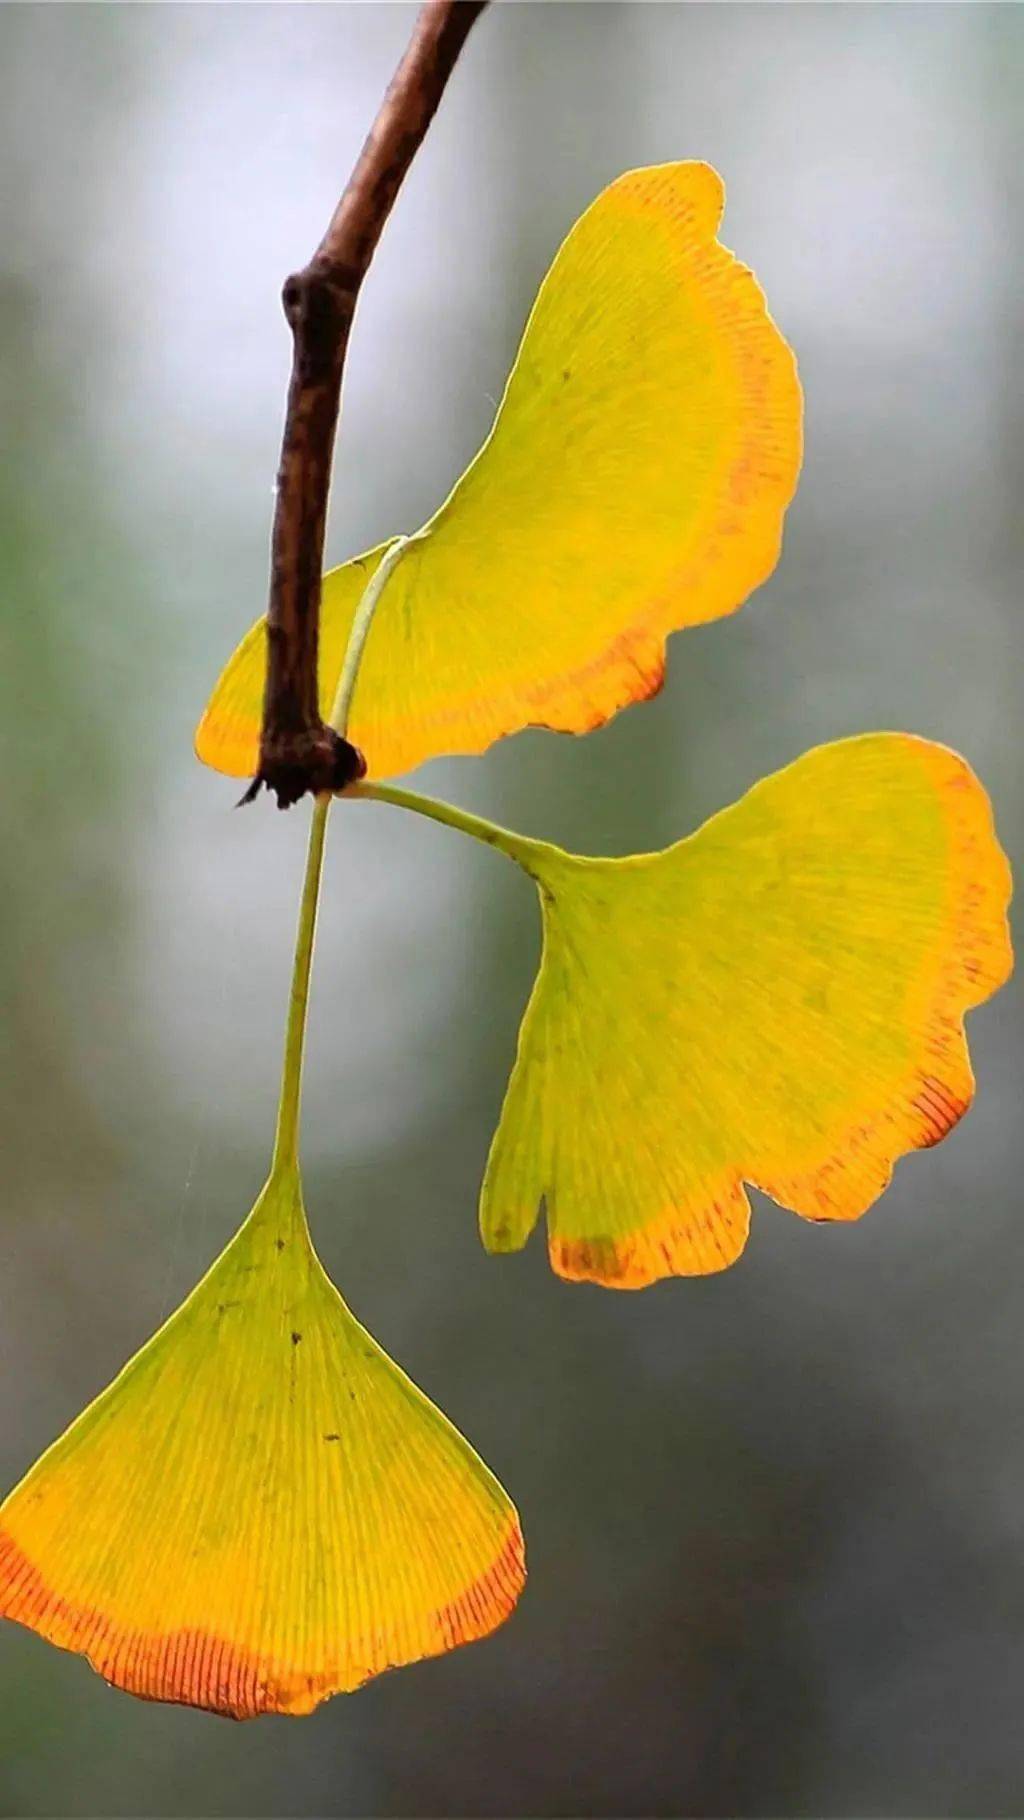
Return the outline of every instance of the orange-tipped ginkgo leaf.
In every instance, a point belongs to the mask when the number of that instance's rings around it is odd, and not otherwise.
[[[711,167],[694,161],[632,171],[604,191],[571,230],[541,287],[491,435],[444,505],[406,549],[382,591],[356,687],[348,729],[378,778],[403,772],[436,754],[480,753],[499,737],[530,725],[583,733],[660,687],[667,634],[733,612],[773,569],[801,458],[801,397],[792,354],[768,314],[756,279],[715,239],[723,207],[723,184]],[[263,621],[249,632],[223,671],[197,732],[199,758],[232,776],[255,772],[265,664]],[[381,557],[379,548],[325,577],[321,622],[321,711],[329,713],[357,600]]]
[[[516,1602],[524,1577],[522,1540],[514,1507],[473,1450],[357,1323],[322,1270],[309,1242],[296,1175],[287,1172],[269,1184],[249,1220],[184,1305],[32,1469],[0,1509],[0,1613],[85,1656],[110,1682],[143,1697],[193,1704],[243,1719],[264,1712],[304,1713],[335,1692],[354,1689],[372,1675],[482,1637],[502,1622]]]
[[[947,748],[904,734],[875,734],[822,746],[760,784],[691,837],[661,853],[621,860],[583,859],[515,838],[504,843],[540,886],[545,947],[483,1188],[480,1225],[488,1249],[505,1251],[522,1247],[545,1203],[552,1265],[561,1276],[635,1288],[667,1275],[712,1272],[732,1264],[744,1247],[750,1218],[745,1182],[811,1221],[855,1219],[882,1193],[898,1156],[941,1140],[964,1112],[974,1092],[962,1018],[1006,979],[1012,962],[1006,918],[1010,879],[984,791],[965,762]]]

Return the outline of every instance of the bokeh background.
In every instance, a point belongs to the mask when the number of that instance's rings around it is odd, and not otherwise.
[[[13,1815],[963,1815],[1024,1809],[1024,1273],[1021,1001],[1013,986],[971,1020],[980,1098],[946,1145],[902,1164],[884,1203],[852,1229],[809,1228],[757,1197],[750,1249],[726,1276],[622,1296],[556,1282],[538,1239],[517,1259],[487,1260],[475,1237],[475,1196],[538,949],[528,885],[492,854],[389,808],[363,806],[334,817],[313,1009],[306,1115],[307,1193],[323,1257],[357,1314],[474,1441],[517,1498],[528,1533],[532,1578],[515,1618],[488,1643],[384,1679],[303,1719],[231,1723],[136,1702],[13,1625],[0,1633],[0,1808]],[[232,809],[237,790],[192,760],[191,729],[220,662],[265,600],[268,530],[289,348],[278,287],[315,244],[412,21],[407,6],[6,6],[0,8],[0,560],[4,764],[0,969],[4,990],[0,1468],[9,1485],[187,1291],[252,1202],[268,1156],[306,814]],[[808,459],[777,574],[742,614],[675,640],[664,694],[585,741],[533,733],[425,773],[425,788],[588,852],[664,845],[814,742],[866,728],[906,727],[961,747],[991,788],[1005,845],[1021,859],[1022,247],[1024,12],[1018,6],[497,5],[478,27],[373,266],[351,350],[330,531],[334,559],[424,520],[485,433],[537,282],[576,213],[622,168],[687,155],[712,160],[729,186],[725,236],[756,269],[802,364]]]

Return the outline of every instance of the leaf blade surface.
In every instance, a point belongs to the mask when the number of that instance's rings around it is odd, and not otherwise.
[[[186,1703],[243,1719],[265,1712],[304,1713],[333,1693],[352,1690],[377,1673],[484,1636],[507,1617],[523,1584],[523,1550],[517,1515],[503,1489],[456,1430],[388,1358],[350,1313],[312,1253],[295,1190],[271,1183],[242,1230],[182,1307],[37,1463],[0,1509],[0,1613],[85,1656],[113,1684],[145,1698]]]
[[[725,195],[718,174],[702,163],[679,163],[627,172],[600,195],[572,229],[541,286],[491,434],[449,497],[408,549],[384,588],[361,666],[348,729],[377,778],[403,773],[435,755],[481,753],[498,738],[532,724],[582,734],[661,685],[668,634],[734,611],[770,573],[778,558],[783,514],[795,488],[801,453],[801,398],[792,354],[771,319],[754,276],[715,239]],[[256,770],[266,639],[259,621],[227,664],[197,731],[197,753],[207,764],[241,777]],[[382,546],[325,576],[321,618],[320,709],[330,708],[356,603],[382,554]]]
[[[552,1265],[563,1277],[637,1288],[670,1274],[706,1274],[734,1263],[747,1241],[747,1182],[809,1220],[854,1220],[883,1192],[898,1156],[939,1141],[967,1109],[974,1087],[964,1034],[963,1015],[1003,984],[1012,962],[1006,918],[1010,881],[984,791],[963,759],[941,746],[903,734],[875,734],[819,747],[760,784],[692,836],[662,853],[624,860],[584,860],[538,848],[531,864],[541,890],[545,948],[483,1185],[480,1229],[489,1250],[513,1250],[524,1244],[545,1202]]]

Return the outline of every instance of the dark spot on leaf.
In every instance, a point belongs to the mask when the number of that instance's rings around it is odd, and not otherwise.
[[[302,1338],[301,1332],[294,1330],[291,1333],[291,1340],[293,1347],[299,1344]]]
[[[338,1442],[340,1439],[340,1434],[335,1432],[325,1433],[323,1439],[327,1442]]]
[[[279,1237],[275,1239],[275,1247],[278,1252],[284,1251],[285,1246],[285,1241]]]

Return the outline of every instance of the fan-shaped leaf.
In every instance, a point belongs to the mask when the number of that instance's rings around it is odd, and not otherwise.
[[[662,853],[624,860],[578,859],[551,848],[509,849],[536,877],[542,900],[545,948],[483,1188],[481,1224],[487,1248],[508,1251],[524,1244],[544,1200],[553,1268],[564,1276],[635,1288],[665,1275],[710,1272],[732,1264],[746,1243],[749,1215],[745,1181],[812,1221],[856,1219],[886,1187],[896,1157],[940,1140],[964,1112],[974,1091],[962,1015],[1001,985],[1012,965],[1006,921],[1009,871],[995,839],[986,795],[964,761],[945,748],[907,735],[877,734],[822,746],[759,785],[693,836]]]
[[[534,724],[577,733],[589,730],[661,685],[667,634],[732,612],[772,572],[800,461],[800,394],[792,355],[768,315],[756,280],[715,238],[724,201],[721,180],[706,164],[680,163],[629,172],[604,191],[573,228],[542,285],[490,437],[441,509],[407,549],[382,593],[359,675],[348,730],[378,777],[400,773],[437,754],[479,753],[500,736]],[[263,621],[250,631],[221,676],[197,733],[197,753],[206,763],[238,777],[256,771],[265,660]],[[321,711],[329,713],[356,603],[382,554],[380,547],[325,577],[321,622]]]
[[[266,1711],[300,1713],[390,1667],[433,1655],[490,1632],[509,1614],[523,1582],[522,1540],[512,1503],[465,1441],[386,1356],[350,1313],[318,1263],[307,1234],[296,1177],[272,1180],[246,1225],[183,1306],[33,1468],[0,1510],[0,1611],[64,1647],[82,1652],[108,1680],[143,1697],[190,1703],[242,1718]]]

